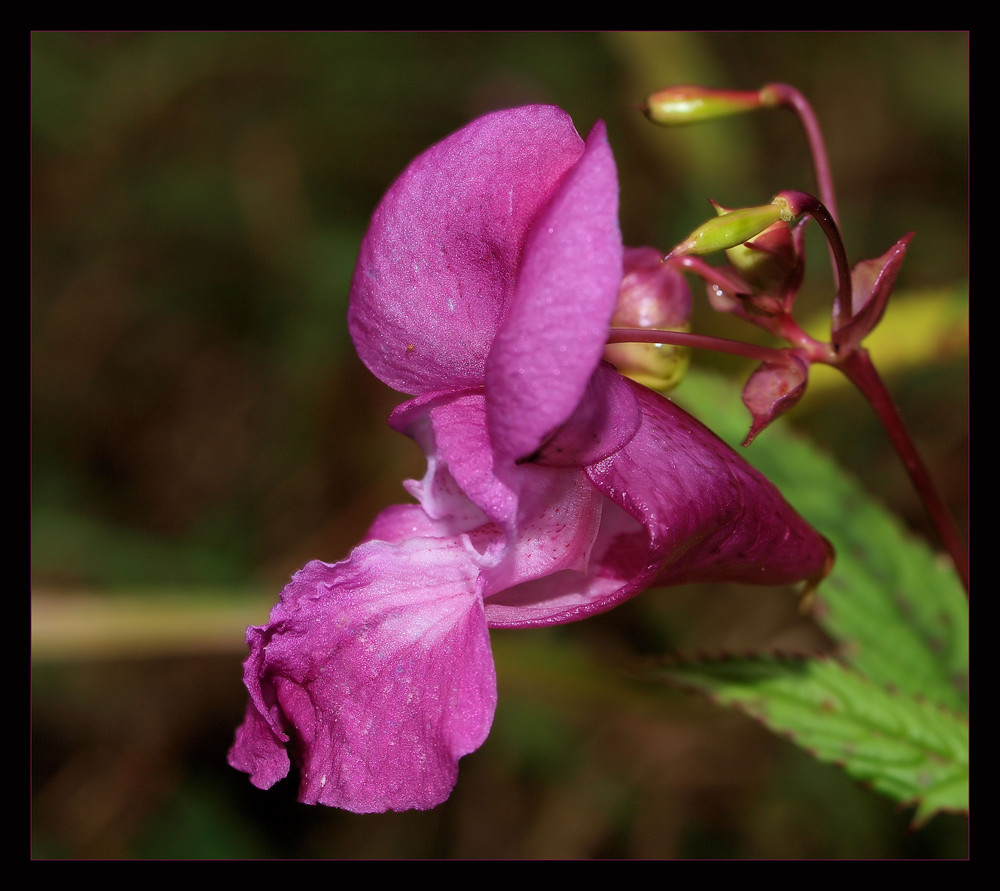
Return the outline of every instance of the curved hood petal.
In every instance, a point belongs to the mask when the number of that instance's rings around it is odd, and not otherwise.
[[[402,393],[417,394],[439,389],[459,389],[483,384],[486,359],[515,287],[527,232],[565,175],[583,153],[583,142],[567,114],[558,107],[537,105],[491,113],[476,120],[426,151],[411,163],[378,205],[361,248],[353,281],[348,317],[350,330],[360,357],[376,376]]]
[[[528,233],[520,272],[509,310],[499,329],[486,365],[489,424],[495,448],[502,459],[521,459],[536,451],[575,411],[602,356],[623,275],[623,248],[618,222],[618,185],[616,168],[603,124],[597,123],[588,138],[584,154],[567,175]]]

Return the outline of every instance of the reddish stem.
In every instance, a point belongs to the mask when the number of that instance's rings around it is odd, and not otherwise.
[[[607,339],[607,343],[629,343],[633,342],[667,344],[695,348],[704,348],[766,362],[781,363],[786,361],[787,350],[772,348],[710,336],[652,328],[612,328]]]
[[[851,271],[844,244],[833,212],[815,197],[807,193],[796,190],[783,190],[774,200],[782,199],[790,212],[796,216],[807,216],[815,220],[820,226],[827,240],[835,275],[837,286],[833,307],[833,330],[839,330],[853,315],[853,301]]]
[[[770,105],[782,105],[792,109],[797,115],[804,130],[810,147],[819,193],[823,202],[829,210],[834,222],[838,218],[831,170],[818,119],[809,103],[797,89],[787,84],[776,83],[765,86],[760,92],[761,100]]]
[[[860,391],[873,407],[907,471],[946,549],[950,555],[967,594],[969,590],[969,567],[967,550],[955,521],[935,486],[927,468],[917,451],[899,412],[865,349],[858,347],[836,364]]]

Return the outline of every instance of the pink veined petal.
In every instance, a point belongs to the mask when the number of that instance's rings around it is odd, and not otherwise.
[[[413,539],[396,545],[374,540],[358,546],[346,561],[331,565],[314,561],[297,573],[286,587],[267,625],[248,632],[252,652],[246,664],[245,681],[251,696],[250,710],[230,753],[230,764],[251,774],[254,784],[266,789],[288,770],[283,744],[288,737],[301,773],[299,801],[334,806],[360,813],[433,807],[446,799],[456,781],[458,760],[481,745],[488,732],[496,704],[495,675],[481,598],[476,588],[477,565],[469,559],[464,543],[455,539]]]
[[[597,123],[588,138],[584,154],[567,175],[529,231],[511,306],[497,333],[486,367],[489,422],[495,450],[504,459],[520,459],[533,453],[576,409],[603,352],[623,273],[623,249],[618,222],[618,188],[616,167],[602,122]]]
[[[477,119],[423,153],[409,165],[379,204],[362,245],[352,285],[348,318],[350,330],[360,357],[374,374],[394,389],[412,394],[482,385],[485,361],[516,284],[527,231],[549,197],[583,151],[583,143],[567,114],[558,107],[535,105],[492,113]]]
[[[252,626],[247,629],[246,641],[250,649],[250,654],[244,664],[244,681],[249,697],[243,723],[237,729],[234,744],[229,753],[228,759],[230,766],[250,774],[252,782],[259,788],[268,788],[288,774],[290,762],[286,747],[288,739],[280,713],[273,707],[273,697],[267,696],[267,691],[261,689],[260,678],[263,673],[265,654],[262,638],[266,628]]]
[[[539,627],[568,622],[608,609],[623,598],[622,591],[645,569],[647,550],[642,528],[637,521],[592,488],[591,495],[599,500],[599,511],[594,513],[600,522],[597,537],[592,546],[589,563],[582,567],[569,568],[504,589],[485,599],[485,613],[489,628],[516,628]]]
[[[484,598],[526,581],[549,577],[564,570],[587,571],[593,546],[600,528],[603,499],[592,487],[581,469],[569,470],[527,465],[517,469],[512,478],[519,492],[517,516],[504,529],[503,547],[484,569],[482,574]]]
[[[452,538],[463,530],[456,530],[451,518],[443,520],[434,520],[417,504],[399,504],[389,506],[381,511],[372,523],[362,541],[378,540],[393,543],[401,543],[412,538]]]

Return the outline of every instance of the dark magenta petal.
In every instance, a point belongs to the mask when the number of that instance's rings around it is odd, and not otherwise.
[[[599,532],[585,571],[564,571],[499,592],[486,600],[486,616],[490,627],[533,627],[574,621],[606,610],[650,587],[704,581],[725,581],[772,585],[819,579],[831,558],[830,546],[788,505],[776,488],[705,427],[667,399],[635,383],[619,378],[633,392],[641,411],[641,423],[635,435],[617,452],[585,469],[588,477],[605,499]]]
[[[638,403],[630,387],[625,384],[625,379],[609,365],[601,364],[590,378],[582,398],[570,418],[532,454],[521,461],[555,467],[582,467],[599,461],[612,454],[626,444],[635,434],[641,422],[641,415]]]
[[[285,775],[290,763],[284,748],[287,740],[301,771],[299,801],[334,806],[361,813],[434,807],[446,799],[456,780],[458,759],[479,747],[489,731],[496,703],[495,675],[481,599],[476,582],[478,567],[468,556],[466,544],[456,539],[412,539],[396,545],[374,540],[359,546],[346,561],[332,565],[314,561],[297,573],[286,587],[266,626],[247,630],[251,653],[244,667],[251,702],[229,757],[231,765],[250,773],[254,784],[265,789]]]
[[[647,539],[645,566],[629,586],[628,596],[644,587],[703,581],[727,581],[769,585],[786,584],[821,577],[831,558],[829,544],[796,513],[773,485],[705,427],[673,403],[651,391],[630,382],[641,405],[643,420],[639,432],[626,446],[611,457],[588,468],[588,474],[596,487],[643,525]]]
[[[535,105],[492,113],[478,119],[423,153],[408,166],[377,207],[362,245],[352,285],[348,322],[359,355],[375,375],[396,390],[412,394],[482,385],[486,359],[517,284],[528,231],[584,148],[568,114],[556,107]]]
[[[501,459],[521,459],[535,452],[574,412],[602,355],[623,274],[623,250],[618,223],[618,194],[617,173],[603,124],[598,123],[588,138],[584,154],[566,176],[529,231],[512,302],[496,336],[486,367],[488,411],[493,445]]]

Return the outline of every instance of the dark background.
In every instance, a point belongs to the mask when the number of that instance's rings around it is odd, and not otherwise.
[[[636,109],[649,92],[679,82],[752,90],[774,80],[794,84],[814,103],[827,139],[851,261],[882,254],[901,234],[917,230],[899,281],[899,302],[931,293],[962,302],[967,274],[968,40],[967,33],[38,33],[32,35],[32,288],[33,856],[40,858],[374,858],[955,857],[965,854],[965,820],[943,815],[918,832],[907,832],[908,814],[741,718],[689,696],[636,686],[619,670],[638,654],[822,646],[820,632],[797,616],[791,591],[692,587],[649,594],[587,623],[547,631],[494,634],[501,704],[486,746],[464,760],[454,798],[435,812],[362,816],[296,805],[293,778],[264,793],[224,763],[245,700],[240,678],[244,625],[261,622],[288,575],[310,558],[342,558],[381,507],[407,499],[399,481],[424,472],[419,449],[384,425],[399,397],[373,378],[356,358],[343,320],[356,250],[378,198],[414,155],[484,111],[531,102],[554,102],[571,113],[582,135],[603,118],[619,164],[624,240],[668,249],[710,215],[709,197],[729,206],[763,203],[783,187],[815,191],[804,141],[793,116],[778,111],[675,131],[653,127]],[[916,353],[891,364],[886,377],[963,528],[967,495],[966,352],[960,329],[924,336]],[[793,415],[918,533],[930,535],[916,499],[867,408],[853,392],[826,382]],[[815,240],[803,311],[823,313],[832,293],[825,249]],[[695,330],[760,339],[698,303]],[[696,361],[744,379],[746,363],[700,354]]]

